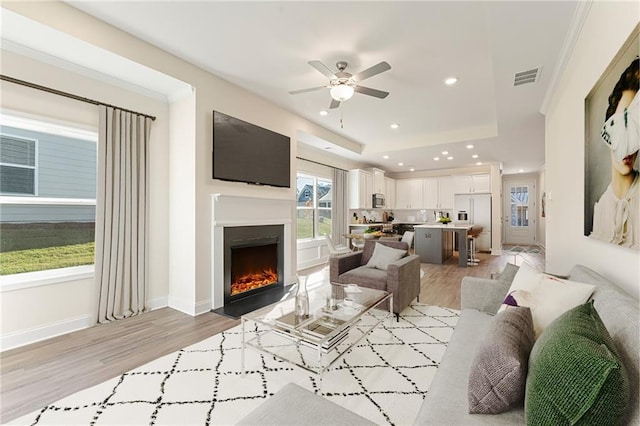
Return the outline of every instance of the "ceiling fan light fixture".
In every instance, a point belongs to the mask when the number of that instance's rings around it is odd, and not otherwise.
[[[348,100],[352,97],[354,93],[354,89],[352,86],[345,84],[339,84],[331,87],[330,92],[332,98],[337,101],[342,102]]]

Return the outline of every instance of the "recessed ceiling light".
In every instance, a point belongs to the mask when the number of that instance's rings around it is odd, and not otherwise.
[[[473,156],[471,157],[475,159],[479,157],[478,156],[477,154],[473,154],[475,155],[471,155]]]
[[[326,116],[328,115],[328,111],[324,110],[323,110],[318,113],[322,116]]]
[[[403,162],[399,162],[398,165],[398,166],[402,166],[405,164]]]
[[[473,149],[474,147],[474,145],[470,144],[465,146],[467,147],[465,148],[469,149]]]
[[[384,155],[383,157],[384,159],[388,159],[390,157],[388,155]]]
[[[390,125],[391,129],[397,129],[399,126],[399,124],[395,123],[393,123]]]
[[[448,160],[452,160],[455,158],[452,156],[447,157]]]
[[[456,77],[449,77],[445,79],[444,82],[447,85],[452,85],[456,83],[458,81]]]
[[[433,159],[434,161],[438,161],[441,159],[438,157],[434,157]]]
[[[477,162],[476,165],[480,166],[481,164],[482,166],[482,162]]]
[[[442,155],[448,155],[449,152],[447,151],[442,151]]]
[[[518,173],[522,173],[525,171],[523,169],[519,169],[518,172]]]
[[[416,170],[413,168],[408,169],[412,172],[413,172]]]

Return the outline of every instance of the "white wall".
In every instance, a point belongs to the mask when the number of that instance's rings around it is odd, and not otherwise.
[[[76,94],[144,112],[157,117],[152,127],[153,144],[150,148],[150,232],[148,304],[154,307],[166,306],[168,290],[167,212],[168,200],[167,192],[168,176],[166,172],[168,161],[168,106],[165,100],[149,98],[45,63],[3,50],[1,56],[1,73]],[[4,348],[95,324],[96,310],[95,284],[93,279],[79,279],[60,283],[2,292],[0,302],[1,320],[0,331]],[[30,114],[97,130],[98,122],[98,110],[96,106],[2,81],[0,85],[2,96],[0,100],[3,111]]]
[[[612,280],[638,300],[640,292],[640,252],[587,238],[583,234],[584,176],[585,107],[584,100],[637,25],[640,14],[640,2],[593,2],[586,20],[546,114],[546,141],[545,145],[546,165],[546,188],[551,197],[547,202],[546,247],[548,271],[558,273],[566,273],[575,264],[584,264]]]
[[[190,314],[195,314],[195,272],[196,258],[194,245],[196,230],[196,222],[195,205],[196,171],[194,166],[196,154],[195,143],[196,104],[195,93],[171,104],[170,113],[170,126],[169,173],[171,177],[169,181],[169,225],[167,236],[173,236],[169,245],[169,271],[170,275],[169,306]]]

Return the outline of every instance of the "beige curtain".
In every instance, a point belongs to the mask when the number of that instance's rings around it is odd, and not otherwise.
[[[147,277],[148,159],[149,138],[152,119],[110,107],[100,106],[98,153],[98,172],[96,218],[95,274],[98,288],[98,322],[104,323],[142,313],[145,309]]]
[[[347,228],[348,220],[347,180],[347,171],[335,168],[333,170],[333,189],[332,212],[332,239],[335,244],[347,244],[344,234],[348,232]]]

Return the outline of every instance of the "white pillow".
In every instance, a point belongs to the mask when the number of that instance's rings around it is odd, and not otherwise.
[[[530,291],[534,289],[538,285],[544,274],[525,263],[523,263],[519,268],[516,274],[513,279],[510,290],[513,288],[522,289]]]
[[[595,285],[587,284],[565,280],[541,273],[523,263],[516,275],[502,305],[497,312],[501,312],[513,306],[524,306],[531,308],[536,339],[550,323],[565,312],[587,301],[595,289]]]
[[[392,248],[376,242],[373,253],[369,261],[366,265],[368,267],[375,268],[383,270],[387,270],[388,265],[402,258],[407,254],[406,250]]]

